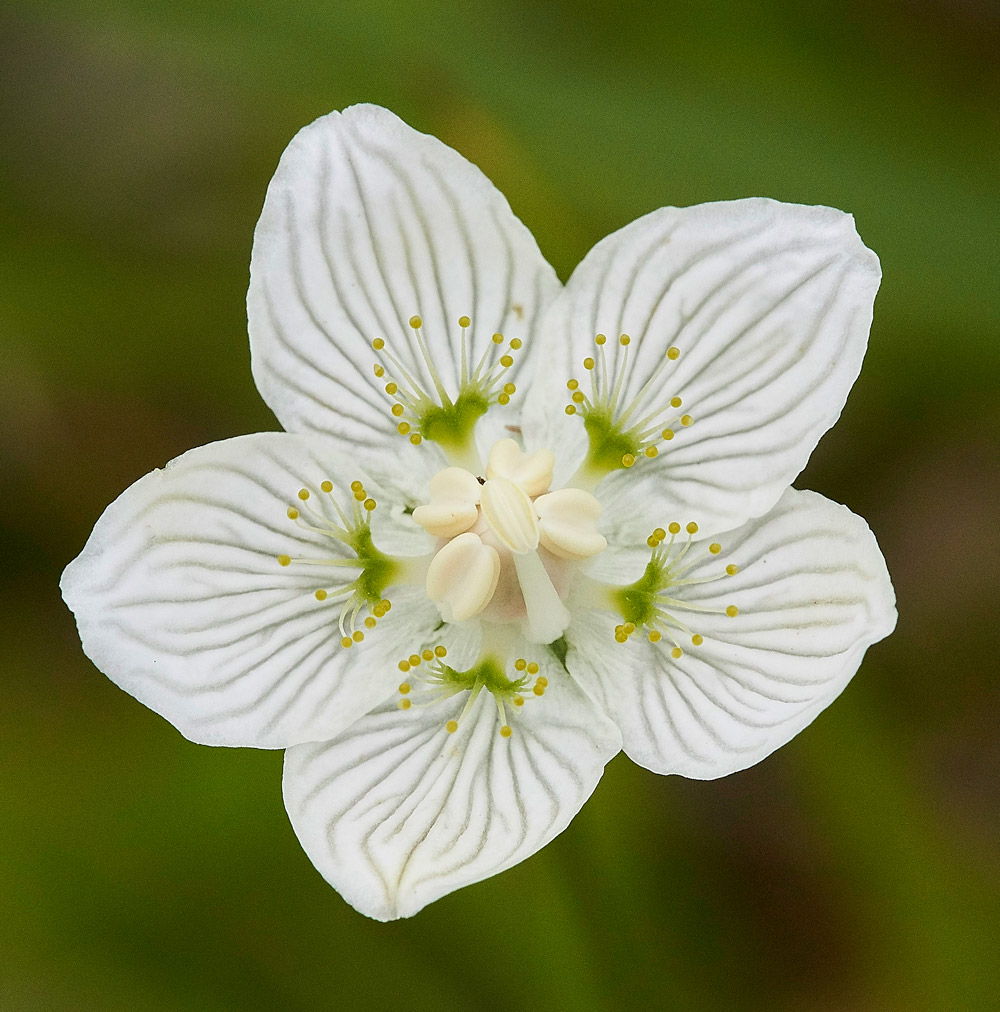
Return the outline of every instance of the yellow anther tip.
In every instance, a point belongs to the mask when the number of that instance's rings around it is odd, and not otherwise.
[[[363,501],[363,506],[365,510],[370,512],[376,508],[376,502],[373,498],[368,498]]]
[[[662,430],[661,436],[664,440],[669,441],[673,439],[675,434],[673,430],[669,428]]]
[[[530,675],[535,675],[539,670],[539,666],[536,662],[532,662],[527,665],[526,671]],[[547,680],[540,678],[539,682],[544,685],[547,684]]]
[[[411,700],[407,698],[403,698],[398,701],[397,706],[400,710],[408,710],[411,706]]]
[[[501,392],[497,398],[498,403],[502,405],[507,405],[510,401],[510,395],[505,392]]]
[[[565,408],[565,413],[568,415],[572,415],[576,413],[576,407],[572,404],[568,404]]]
[[[420,665],[421,661],[421,657],[417,654],[412,654],[408,659],[409,663],[411,667],[416,667]]]
[[[726,615],[729,617],[735,617],[739,614],[739,610],[737,606],[733,605],[729,605],[726,609]]]
[[[680,350],[676,347],[670,347],[667,352],[667,358],[671,360],[676,360],[680,354]]]
[[[702,645],[704,641],[703,637],[699,634],[694,634],[691,639],[692,645],[697,646]]]
[[[540,697],[544,694],[546,686],[536,683],[532,690],[533,694]]]
[[[304,488],[299,490],[298,494],[298,498],[303,501],[308,500],[310,496],[310,492]]]
[[[655,458],[658,454],[658,450],[656,446],[650,446],[645,449],[645,454],[647,458]]]
[[[399,685],[398,690],[401,694],[408,694],[411,690],[411,686],[408,682],[404,682]]]
[[[679,522],[672,522],[668,525],[668,529],[670,533],[675,535],[679,533],[681,529]]]
[[[500,362],[503,367],[508,368],[513,364],[513,357],[508,354],[505,354],[500,358]]]
[[[385,372],[385,368],[378,364],[374,364],[373,369],[374,375],[378,378],[384,377]]]
[[[284,567],[290,565],[291,560],[288,555],[279,555],[277,558],[278,564]]]
[[[654,535],[650,535],[647,539],[647,545],[651,548],[655,548],[659,545],[659,541]]]
[[[621,462],[623,467],[628,468],[634,465],[635,461],[634,455],[630,453],[627,453],[623,455]]]
[[[595,344],[599,346],[603,346],[606,342],[606,335],[602,334],[595,335]]]
[[[674,647],[671,651],[671,656],[675,659],[679,659],[683,653],[682,649],[678,647]]]
[[[412,445],[419,445],[422,441],[422,437],[420,433],[414,433],[410,435],[409,439]]]
[[[728,575],[736,575],[739,571],[739,567],[734,564],[730,564],[726,566],[726,571]]]
[[[718,554],[721,552],[722,548],[721,544],[717,543],[712,543],[709,547],[710,553],[714,554]]]
[[[584,400],[584,394],[578,390],[573,393],[571,398],[574,403],[582,403]]]
[[[290,520],[294,520],[298,519],[299,515],[299,511],[293,507],[289,507],[287,511],[287,516]]]
[[[355,480],[351,483],[350,487],[352,491],[357,491],[363,487],[363,483],[359,480]]]
[[[399,662],[397,666],[399,670],[404,673],[409,671],[411,666],[408,661],[404,659]]]
[[[424,661],[429,661],[433,660],[434,656],[434,651],[430,649],[426,649],[422,651],[422,657]]]
[[[314,594],[317,601],[324,601],[328,596],[326,591],[322,589],[317,589]]]
[[[506,738],[511,737],[512,733],[512,728],[508,725],[504,725],[500,728],[499,732],[501,737]]]
[[[402,404],[398,403],[392,405],[391,409],[391,414],[395,417],[399,417],[403,414],[405,409]]]
[[[545,688],[549,685],[548,680],[543,676],[539,676],[535,683]],[[537,665],[536,668],[537,671]],[[530,673],[530,667],[529,670]]]
[[[522,658],[518,658],[514,664],[515,670],[520,671],[524,671],[527,665],[527,661]]]
[[[393,395],[397,392],[398,388],[397,384],[394,382],[390,382],[385,385],[385,392],[390,395]]]
[[[686,526],[686,531],[690,534],[696,534],[699,529],[698,524],[694,522],[689,522]]]
[[[401,435],[407,435],[410,430],[410,424],[404,421],[405,422],[400,422],[397,426],[397,432]]]
[[[492,334],[492,342],[497,345],[502,344],[504,339],[502,334],[498,333]]]
[[[666,536],[666,532],[663,528],[659,527],[653,531],[653,537],[660,541],[664,540]]]
[[[682,425],[686,427],[691,425],[693,422],[693,418],[690,414],[685,414],[680,420]]]
[[[377,351],[384,349],[385,343],[382,338],[377,338],[373,340],[372,345],[373,349]]]
[[[410,327],[415,330],[420,328],[422,325],[422,320],[419,315],[411,316],[408,322]]]
[[[659,642],[662,638],[662,634],[657,630],[651,630],[648,635],[649,642],[655,643]]]
[[[516,391],[516,387],[514,383],[510,382],[504,385],[504,392],[510,395],[514,394]]]
[[[588,356],[583,361],[584,368],[588,370],[592,370],[595,365],[595,361],[593,358]]]
[[[367,495],[363,487],[360,487],[354,491],[353,495],[355,500],[359,502],[363,501]]]
[[[458,725],[457,721],[453,720],[449,720],[445,726],[446,731],[450,734],[455,733],[458,729]]]
[[[341,639],[341,645],[344,649],[349,648],[353,645],[353,640],[349,637],[346,636]]]
[[[460,327],[464,328],[468,328],[471,324],[471,319],[466,315],[464,315],[459,318],[458,323]]]
[[[441,658],[445,657],[448,654],[446,649],[443,645],[439,645],[434,648],[434,653],[436,657]]]
[[[513,701],[514,705],[520,707],[524,705],[524,701],[523,697],[519,696],[514,696]]]
[[[522,346],[522,341],[518,338],[513,338],[510,343],[510,347],[514,350],[519,350]]]
[[[624,347],[630,345],[630,337],[626,334],[622,334],[619,338],[619,344]]]
[[[376,618],[372,616],[367,616],[364,621],[364,625],[369,629],[375,628],[377,624]]]
[[[363,641],[365,636],[364,632],[360,630],[355,630],[352,634],[352,638],[355,642],[359,643]]]
[[[333,486],[332,482],[328,480],[324,480],[321,484],[321,488],[324,493],[328,493],[332,492]]]
[[[675,408],[679,408],[682,404],[682,399],[678,396],[673,396],[670,401],[671,406]]]

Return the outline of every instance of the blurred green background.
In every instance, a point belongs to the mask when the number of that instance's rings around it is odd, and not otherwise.
[[[610,1010],[644,1008],[810,1012],[992,1010],[1000,1006],[1000,742],[997,731],[1000,288],[998,284],[1000,11],[986,0],[689,4],[530,2],[196,0],[7,2],[0,28],[0,1010],[34,1010]],[[793,742],[755,769],[709,784],[654,776],[618,757],[589,804],[561,838],[517,869],[443,899],[410,921],[378,926],[350,910],[313,870],[288,827],[279,796],[280,754],[198,748],[112,685],[85,660],[56,582],[105,505],[134,479],[195,444],[277,426],[251,385],[243,303],[253,227],[276,159],[295,130],[322,113],[359,101],[379,102],[461,150],[496,180],[564,279],[595,240],[654,207],[758,194],[849,209],[885,267],[868,360],[840,423],[823,441],[800,481],[864,514],[881,540],[900,597],[899,631],[872,650],[846,694]]]

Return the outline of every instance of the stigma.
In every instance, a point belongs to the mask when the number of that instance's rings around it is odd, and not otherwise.
[[[621,334],[609,352],[607,335],[599,334],[595,338],[596,356],[586,356],[582,363],[590,383],[582,385],[577,378],[568,379],[569,402],[565,408],[566,415],[581,417],[589,439],[589,450],[585,468],[600,477],[615,469],[631,467],[644,460],[656,458],[664,445],[669,444],[681,430],[693,424],[694,418],[685,408],[681,397],[670,394],[665,382],[666,370],[681,356],[678,347],[670,347],[639,391],[632,396],[626,396],[631,374],[630,350],[632,342],[628,334]]]
[[[353,481],[346,492],[337,492],[332,481],[323,479],[316,488],[301,487],[293,505],[288,506],[285,517],[301,529],[324,536],[329,547],[328,555],[311,558],[296,558],[283,554],[276,558],[281,567],[316,567],[318,587],[311,594],[318,604],[326,607],[340,605],[338,623],[341,645],[345,650],[361,643],[393,606],[384,592],[397,574],[398,563],[377,549],[372,539],[370,524],[371,515],[377,505],[360,480]]]
[[[708,576],[690,577],[689,573],[707,559],[719,557],[723,547],[718,543],[695,542],[694,537],[698,532],[698,524],[690,521],[684,528],[676,521],[663,528],[655,528],[646,541],[652,553],[641,578],[626,587],[607,587],[609,604],[623,619],[614,629],[615,641],[622,644],[642,630],[652,644],[664,644],[674,659],[679,659],[688,645],[698,648],[704,641],[704,637],[691,627],[697,614],[722,614],[735,619],[740,613],[738,605],[730,604],[723,608],[713,608],[684,599],[684,587],[712,582],[737,574],[739,567],[731,562]]]
[[[608,544],[597,528],[601,506],[591,493],[573,487],[551,491],[555,455],[546,449],[525,454],[513,439],[502,439],[492,447],[484,478],[456,466],[443,469],[430,482],[430,501],[414,510],[413,519],[441,542],[426,571],[426,590],[445,622],[458,623],[479,616],[497,622],[520,622],[527,641],[545,645],[560,638],[571,620],[563,599],[571,584],[574,566],[602,552]]]
[[[380,337],[371,342],[378,359],[373,366],[375,377],[384,381],[384,390],[391,402],[390,412],[398,433],[417,446],[426,438],[438,443],[451,458],[461,462],[471,454],[473,432],[477,422],[494,404],[507,405],[516,391],[516,385],[507,379],[508,370],[514,365],[515,355],[523,346],[520,338],[507,339],[500,333],[493,333],[480,357],[472,362],[473,321],[465,314],[456,320],[460,333],[460,365],[458,390],[449,391],[436,367],[423,333],[424,323],[418,314],[408,319],[409,354],[403,357]],[[451,346],[445,335],[436,335],[434,346]],[[417,363],[408,369],[403,359]]]

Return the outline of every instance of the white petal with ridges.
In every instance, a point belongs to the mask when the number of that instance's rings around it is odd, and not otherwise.
[[[559,283],[530,234],[481,171],[437,139],[415,131],[384,108],[360,105],[322,117],[299,132],[286,149],[270,184],[254,238],[248,306],[253,372],[263,397],[288,431],[324,432],[373,446],[398,438],[383,380],[374,375],[372,341],[381,337],[409,371],[434,389],[407,322],[415,314],[423,319],[422,332],[441,380],[452,396],[456,395],[461,358],[460,317],[472,317],[470,359],[473,366],[496,332],[531,343],[542,312],[559,290]],[[524,356],[519,355],[506,377],[516,383]]]
[[[612,644],[613,616],[593,612],[578,617],[566,634],[572,645],[567,661],[570,669],[622,728],[625,751],[638,763],[654,771],[708,780],[753,765],[799,732],[840,693],[856,671],[867,647],[888,635],[896,625],[895,598],[882,555],[864,520],[816,493],[788,490],[772,512],[719,539],[724,547],[718,557],[706,554],[689,578],[715,577],[730,563],[740,567],[736,575],[677,589],[675,597],[720,612],[732,603],[740,609],[737,616],[667,609],[705,639],[699,647],[682,638],[683,657],[673,660],[668,639],[651,645],[640,630],[626,645]]]
[[[707,533],[731,528],[768,510],[804,465],[819,438],[838,417],[864,357],[880,273],[877,257],[860,242],[851,216],[831,208],[786,204],[759,198],[656,210],[600,241],[581,263],[545,319],[546,356],[526,404],[524,431],[530,444],[560,447],[557,486],[582,459],[588,443],[579,419],[564,414],[567,378],[575,375],[589,395],[589,380],[580,363],[586,355],[597,355],[593,336],[605,333],[611,368],[623,353],[617,335],[629,334],[629,373],[622,392],[625,403],[637,395],[673,345],[680,357],[669,362],[631,422],[677,395],[693,422],[688,428],[674,422],[675,439],[660,443],[658,458],[638,462],[632,471],[615,471],[600,488],[605,511],[626,510],[635,515],[639,531],[651,526],[652,513],[664,504],[684,520],[695,519]],[[655,480],[655,496],[638,501],[632,486],[635,472]]]
[[[61,584],[64,598],[76,616],[85,652],[114,682],[173,723],[189,739],[208,744],[278,747],[333,735],[387,696],[395,685],[394,665],[439,622],[437,613],[418,587],[393,590],[393,608],[361,645],[344,650],[338,625],[339,603],[314,599],[314,590],[355,577],[358,569],[278,562],[278,555],[316,559],[337,557],[338,547],[327,537],[302,529],[287,518],[286,510],[304,485],[313,490],[312,504],[321,503],[320,482],[334,478],[341,503],[350,501],[349,481],[367,477],[343,459],[335,442],[321,438],[270,433],[240,437],[194,449],[136,482],[105,510],[81,555],[66,568]]]
[[[333,741],[296,746],[285,754],[284,795],[291,822],[307,854],[324,877],[359,911],[382,921],[409,916],[449,892],[492,875],[527,858],[560,833],[591,794],[607,762],[621,747],[617,730],[549,657],[541,669],[550,681],[545,694],[508,715],[512,736],[501,738],[496,704],[484,690],[454,735],[446,732],[445,721],[458,718],[468,697],[465,693],[426,709],[399,710],[390,705],[374,710]]]

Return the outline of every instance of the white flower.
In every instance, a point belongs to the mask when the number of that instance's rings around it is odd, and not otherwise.
[[[89,656],[114,681],[198,742],[286,749],[284,796],[294,829],[316,867],[357,909],[380,920],[409,915],[447,893],[528,857],[568,825],[619,748],[650,769],[709,779],[749,766],[792,737],[845,687],[868,645],[890,633],[895,621],[892,587],[874,539],[863,520],[817,495],[788,489],[822,433],[836,420],[861,365],[879,278],[878,262],[841,211],[754,199],[655,211],[597,244],[563,290],[531,237],[487,179],[457,153],[377,107],[360,106],[322,118],[299,133],[280,160],[255,234],[248,305],[254,378],[287,432],[252,435],[200,447],[141,479],[108,508],[61,584]]]

